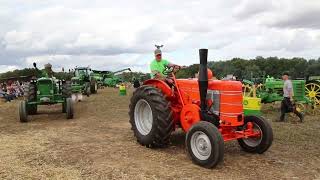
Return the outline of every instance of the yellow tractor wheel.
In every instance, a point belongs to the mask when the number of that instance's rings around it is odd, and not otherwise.
[[[308,108],[309,115],[310,114],[314,116],[319,115],[320,115],[320,105],[319,105],[313,104],[315,105],[310,105]]]
[[[320,105],[320,85],[315,83],[309,83],[305,85],[305,89],[306,95],[309,99],[315,103],[315,105]]]

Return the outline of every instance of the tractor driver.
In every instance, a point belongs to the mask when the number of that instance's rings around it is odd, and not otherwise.
[[[52,70],[52,65],[49,63],[44,65],[44,69],[43,70],[39,70],[37,67],[36,63],[34,61],[33,65],[36,71],[36,75],[38,78],[45,77],[52,78],[54,73]]]
[[[52,65],[49,63],[47,64],[45,64],[44,67],[45,67],[44,72],[45,76],[51,78],[53,77]]]
[[[171,63],[167,60],[166,59],[162,59],[162,53],[160,49],[158,48],[154,51],[155,59],[151,62],[150,66],[151,72],[151,78],[164,80],[166,77],[163,73],[163,72],[166,68],[167,67],[172,67],[177,65]]]

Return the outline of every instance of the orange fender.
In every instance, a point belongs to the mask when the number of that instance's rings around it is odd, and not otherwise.
[[[180,115],[180,119],[181,125],[184,131],[186,132],[196,123],[200,121],[200,107],[198,105],[194,104],[188,104],[183,107],[181,112]]]
[[[163,94],[169,97],[171,97],[173,94],[172,90],[167,83],[161,80],[153,79],[148,79],[150,80],[146,80],[143,84],[145,85],[149,85],[157,88],[161,90]]]

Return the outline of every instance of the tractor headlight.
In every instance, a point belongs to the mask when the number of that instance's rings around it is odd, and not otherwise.
[[[37,91],[37,95],[40,95],[40,91]]]

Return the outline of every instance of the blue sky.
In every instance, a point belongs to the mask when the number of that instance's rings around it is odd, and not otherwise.
[[[301,1],[295,0],[272,0],[268,1],[260,0],[231,0],[225,1],[197,0],[193,1],[179,0],[174,1],[170,0],[151,1],[143,0],[130,1],[126,0],[111,1],[105,0],[66,0],[30,0],[26,1],[16,0],[0,1],[0,73],[9,70],[31,67],[33,62],[37,62],[41,66],[46,63],[51,62],[55,70],[72,68],[76,66],[90,66],[95,69],[104,70],[114,70],[129,67],[137,71],[148,72],[148,64],[153,58],[154,44],[163,44],[164,58],[181,65],[189,65],[198,62],[198,48],[209,48],[209,60],[222,60],[234,57],[251,58],[258,56],[265,56],[319,58],[320,48],[320,1],[316,0]]]

